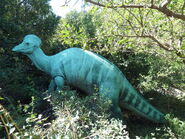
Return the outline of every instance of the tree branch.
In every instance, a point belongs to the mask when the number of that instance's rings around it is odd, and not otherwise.
[[[172,47],[166,47],[171,45],[167,44],[164,44],[161,42],[155,37],[151,35],[148,36],[148,37],[158,44],[160,47],[168,51],[172,51],[174,50],[170,49]]]
[[[98,2],[97,2],[90,0],[85,0],[85,1],[93,4],[101,7],[112,8],[145,8],[150,6],[138,5],[123,5],[125,4],[119,5],[117,5],[113,6],[115,5],[109,6],[105,5]]]
[[[106,35],[103,37],[110,37],[114,36],[115,37],[119,37],[134,38],[149,38],[158,44],[159,46],[160,47],[168,51],[172,51],[174,50],[169,48],[171,48],[169,44],[164,44],[161,42],[155,37],[151,35],[127,35],[117,34],[115,35]]]
[[[184,22],[185,20],[185,15],[177,13],[174,12],[168,9],[167,6],[171,1],[172,0],[167,0],[159,6],[157,6],[152,3],[150,4],[152,5],[123,5],[125,4],[119,5],[115,5],[109,6],[92,0],[85,0],[85,1],[101,7],[112,8],[148,8],[157,10],[161,12],[167,16],[172,17],[183,20]]]

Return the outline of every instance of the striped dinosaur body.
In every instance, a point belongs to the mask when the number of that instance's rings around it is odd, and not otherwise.
[[[29,57],[38,69],[42,70],[51,75],[52,79],[48,90],[52,91],[56,89],[60,90],[65,83],[78,89],[88,94],[94,93],[98,91],[103,98],[108,99],[112,101],[112,110],[116,116],[121,117],[122,113],[121,111],[121,107],[125,107],[138,114],[146,118],[155,122],[163,122],[163,114],[146,101],[132,86],[128,81],[120,70],[113,64],[104,58],[94,53],[78,48],[70,48],[63,51],[55,55],[51,56],[46,56],[40,48],[41,40],[37,36],[33,35],[27,35],[24,39],[22,43],[14,48],[12,51],[21,52]]]

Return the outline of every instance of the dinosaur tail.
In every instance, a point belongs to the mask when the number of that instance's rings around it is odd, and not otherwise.
[[[120,98],[120,105],[125,107],[133,111],[139,115],[155,122],[160,123],[164,123],[164,114],[162,113],[154,107],[148,102],[143,98],[141,94],[137,92],[127,80],[125,77],[124,85]]]

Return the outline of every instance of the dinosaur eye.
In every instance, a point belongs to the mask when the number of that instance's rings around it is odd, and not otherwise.
[[[24,44],[29,45],[29,43],[27,42]]]

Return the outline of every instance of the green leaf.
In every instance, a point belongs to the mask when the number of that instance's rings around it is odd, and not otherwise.
[[[4,100],[4,98],[0,96],[0,100]]]
[[[10,128],[9,134],[11,134],[15,131],[15,127],[11,127],[13,128]]]

